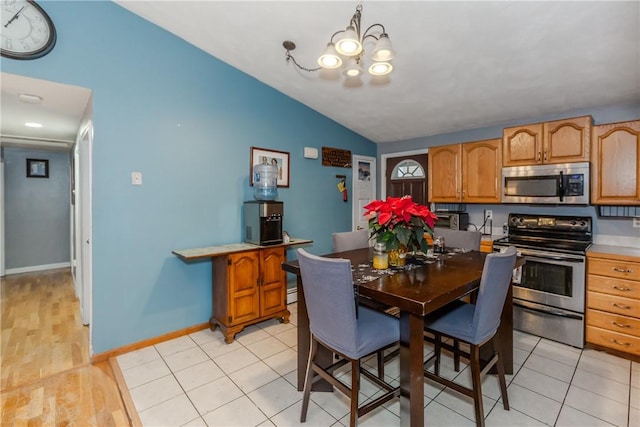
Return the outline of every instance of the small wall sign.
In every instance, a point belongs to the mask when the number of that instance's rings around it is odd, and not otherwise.
[[[32,178],[49,178],[49,160],[43,159],[26,159],[26,165],[27,177]]]
[[[351,168],[351,151],[335,148],[326,147],[322,147],[322,166],[329,166]]]

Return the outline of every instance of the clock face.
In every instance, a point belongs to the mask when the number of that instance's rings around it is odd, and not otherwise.
[[[0,0],[0,54],[5,57],[16,59],[34,59],[46,55],[54,47],[56,40],[55,28],[50,18],[42,8],[32,0]]]

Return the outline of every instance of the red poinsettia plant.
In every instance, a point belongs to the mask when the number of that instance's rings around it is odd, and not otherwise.
[[[385,200],[375,200],[364,207],[365,211],[364,215],[369,217],[369,225],[371,238],[375,238],[379,242],[383,242],[388,250],[398,249],[402,245],[409,251],[421,251],[426,253],[428,248],[425,233],[432,234],[437,216],[426,207],[413,201],[411,196],[406,196],[399,198],[389,197]]]

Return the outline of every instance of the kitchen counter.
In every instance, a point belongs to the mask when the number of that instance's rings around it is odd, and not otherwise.
[[[175,250],[171,252],[184,261],[189,261],[206,258],[211,258],[228,254],[268,248],[274,248],[284,246],[291,246],[311,243],[314,241],[306,239],[293,238],[287,243],[264,246],[247,243],[234,243],[230,244],[206,247],[180,250]]]
[[[616,255],[626,257],[635,258],[636,262],[640,257],[640,248],[632,247],[619,246],[598,244],[593,244],[587,251],[587,257],[602,257],[607,258],[611,255]]]

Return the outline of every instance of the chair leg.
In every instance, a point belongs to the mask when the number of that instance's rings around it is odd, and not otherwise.
[[[442,337],[439,333],[434,333],[434,346],[435,358],[434,371],[435,375],[439,375],[440,370],[441,348],[441,341]]]
[[[459,341],[460,340],[454,339],[454,368],[456,372],[460,372],[460,345]]]
[[[384,380],[384,351],[382,350],[377,352],[377,360],[378,378],[382,380]]]
[[[493,341],[494,348],[498,356],[496,367],[498,372],[498,376],[501,392],[503,402],[503,406],[505,410],[510,410],[509,404],[505,376],[505,372],[502,355],[502,350],[500,342],[498,338],[494,336],[492,341]]]
[[[310,396],[310,392],[313,384],[313,371],[312,364],[316,354],[317,350],[317,342],[312,335],[310,342],[310,348],[307,366],[306,371],[303,393],[303,401],[300,418],[301,423],[305,422],[309,403]]]
[[[352,360],[351,365],[352,369],[351,382],[351,392],[350,399],[351,403],[350,416],[350,427],[354,427],[357,425],[358,413],[358,398],[360,382],[360,364],[359,360]]]
[[[472,385],[476,422],[476,426],[480,427],[484,427],[484,416],[482,396],[481,385],[481,373],[479,351],[479,346],[471,344],[470,347],[470,361],[472,376]]]

